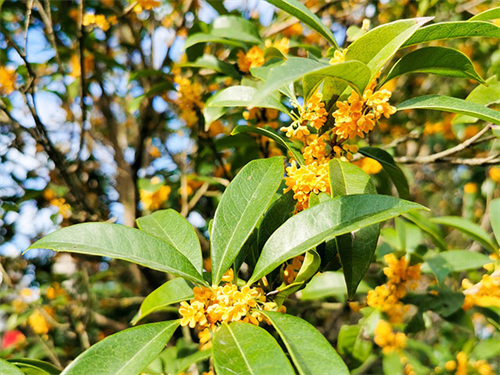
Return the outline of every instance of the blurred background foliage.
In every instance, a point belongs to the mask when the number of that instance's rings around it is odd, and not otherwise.
[[[128,326],[145,295],[166,281],[163,274],[120,261],[38,251],[21,254],[34,240],[62,226],[88,221],[107,221],[133,226],[136,218],[159,209],[174,208],[196,226],[205,256],[208,252],[208,223],[226,186],[241,167],[251,160],[285,153],[268,138],[246,134],[230,135],[233,126],[249,124],[278,129],[290,119],[274,110],[231,109],[223,116],[207,109],[206,102],[217,91],[246,79],[249,66],[262,66],[265,56],[225,29],[222,43],[198,43],[184,50],[187,37],[210,30],[218,16],[229,15],[247,18],[265,41],[266,53],[274,49],[297,56],[326,55],[327,42],[315,32],[264,1],[167,0],[87,0],[73,1],[51,0],[0,1],[0,256],[1,260],[0,311],[1,358],[27,356],[63,366],[96,341]],[[303,317],[317,326],[336,347],[355,373],[457,373],[493,374],[500,372],[499,309],[478,308],[468,313],[454,315],[464,302],[460,284],[465,276],[474,284],[481,280],[485,258],[438,276],[440,291],[450,295],[451,311],[426,313],[421,301],[409,301],[412,311],[405,311],[405,346],[397,347],[401,337],[390,326],[376,325],[381,311],[365,307],[367,290],[386,283],[384,254],[412,253],[419,263],[445,248],[485,252],[486,247],[448,226],[440,227],[418,217],[414,223],[400,218],[384,227],[376,257],[354,302],[347,303],[342,279],[335,269],[287,302],[288,311]],[[446,163],[401,164],[410,185],[412,199],[432,209],[432,216],[458,215],[479,225],[492,242],[488,202],[500,196],[500,166],[476,161],[499,149],[499,140],[483,143],[460,154],[464,162]],[[464,20],[494,5],[495,1],[326,1],[306,0],[306,4],[333,32],[341,47],[379,24],[412,17],[435,16],[434,22]],[[394,155],[396,160],[430,155],[456,145],[480,131],[479,123],[454,121],[453,116],[437,111],[400,112],[380,124],[360,145],[379,145]],[[477,86],[477,82],[417,74],[395,79],[384,87],[392,91],[392,105],[417,95],[440,94],[464,98]],[[500,52],[497,39],[472,38],[447,41],[446,45],[466,53],[482,77],[500,77]],[[390,180],[378,163],[363,159],[356,162],[375,179],[379,193],[392,194]],[[184,358],[197,347],[188,331],[183,331],[163,358]],[[418,288],[422,290],[437,283],[428,262]],[[410,365],[404,368],[390,356],[403,348]],[[178,316],[173,308],[155,316],[172,319]],[[181,369],[176,366],[159,370],[176,373]],[[500,97],[490,103],[497,110]]]

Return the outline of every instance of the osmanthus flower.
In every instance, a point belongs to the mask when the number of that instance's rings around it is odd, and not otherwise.
[[[182,317],[180,324],[192,328],[198,327],[199,331],[200,346],[209,347],[209,342],[214,331],[218,329],[219,325],[224,322],[228,323],[238,321],[243,321],[257,325],[265,319],[259,312],[259,310],[278,311],[284,311],[284,307],[279,308],[275,303],[268,301],[262,289],[246,285],[240,288],[235,284],[233,284],[234,274],[231,268],[223,277],[221,285],[212,285],[211,287],[201,286],[196,286],[193,290],[194,298],[187,302],[181,302],[179,312]]]
[[[257,46],[253,46],[249,51],[245,53],[245,52],[240,50],[237,55],[238,60],[237,61],[239,70],[242,72],[247,73],[250,71],[250,68],[262,66],[265,62],[264,53],[262,49]]]
[[[305,257],[302,255],[295,257],[292,259],[292,263],[286,265],[283,275],[285,284],[292,284],[301,268]]]
[[[159,0],[137,0],[137,4],[135,8],[134,6],[134,11],[138,13],[139,13],[143,10],[139,8],[142,8],[146,10],[150,10],[154,8],[158,7],[161,5],[161,1]]]
[[[406,347],[406,342],[407,338],[405,334],[401,332],[394,332],[391,325],[387,322],[380,319],[374,331],[374,342],[380,347],[381,347],[384,354],[389,354],[395,352],[399,352]]]
[[[462,286],[464,290],[465,298],[463,305],[463,310],[468,310],[474,306],[489,307],[500,307],[500,271],[496,271],[490,275],[486,274],[482,276],[482,280],[478,284],[473,284],[467,279],[462,280]]]
[[[369,174],[376,174],[380,172],[382,170],[382,166],[378,161],[371,158],[366,157],[361,159],[354,162],[353,163],[353,164],[358,166],[359,167],[364,171]]]
[[[286,55],[288,53],[289,49],[290,40],[285,37],[280,39],[273,42],[271,40],[267,39],[265,42],[265,46],[266,48],[273,47],[277,49],[281,52]]]
[[[17,75],[14,69],[9,68],[2,66],[0,66],[0,94],[1,96],[5,96],[10,94],[14,91]]]
[[[369,291],[367,295],[367,305],[373,307],[378,308],[387,315],[391,323],[400,323],[409,307],[402,303],[401,299],[406,296],[408,289],[412,290],[417,287],[417,281],[421,278],[420,267],[420,263],[409,267],[409,261],[404,257],[398,259],[393,253],[385,255],[384,259],[389,266],[384,268],[384,273],[388,279],[386,283],[376,287],[375,289]]]
[[[92,27],[96,26],[104,31],[108,31],[111,25],[115,25],[118,21],[117,16],[113,15],[106,17],[105,15],[99,14],[87,13],[83,15],[82,26],[92,26]]]
[[[330,61],[330,64],[340,63],[341,62],[345,62],[345,56],[347,52],[347,49],[344,49],[341,51],[337,49],[337,50],[334,51],[334,54]]]
[[[293,190],[294,194],[294,199],[297,200],[297,211],[300,211],[309,207],[309,197],[311,193],[319,194],[320,193],[325,193],[330,194],[330,185],[328,173],[328,164],[315,161],[309,164],[300,166],[293,160],[290,166],[286,168],[287,175],[285,178],[285,182],[287,186],[283,193]]]

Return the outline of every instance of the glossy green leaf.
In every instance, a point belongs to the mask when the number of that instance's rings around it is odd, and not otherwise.
[[[276,229],[277,229],[287,220],[292,217],[295,211],[296,203],[295,199],[293,197],[293,192],[289,191],[274,202],[267,211],[264,216],[258,230],[258,248],[262,249],[265,243]]]
[[[213,107],[210,105],[212,101],[216,100],[216,98],[220,95],[221,91],[218,92],[209,98],[208,98],[202,111],[204,116],[205,124],[205,131],[208,131],[212,123],[220,118],[226,113],[228,109],[223,107]]]
[[[0,373],[3,375],[24,375],[17,367],[2,359],[0,359]]]
[[[470,93],[465,100],[471,102],[479,104],[484,106],[488,106],[492,104],[496,104],[500,103],[500,81],[498,81],[497,77],[493,76],[486,80],[486,85],[480,85],[473,89]],[[452,124],[476,123],[478,119],[474,117],[463,115],[456,115],[452,120]]]
[[[471,79],[475,80],[481,83],[485,83],[482,77],[477,73],[471,60],[463,53],[455,49],[442,47],[423,47],[407,54],[399,60],[395,64],[384,81],[384,83],[402,75],[412,73],[421,73],[434,74],[449,77]]]
[[[421,109],[426,109],[437,110],[467,115],[474,117],[500,125],[500,112],[488,108],[481,105],[464,100],[452,97],[435,95],[430,95],[426,96],[422,96],[413,98],[403,102],[397,108],[398,110]]]
[[[132,325],[136,325],[139,321],[153,312],[162,311],[166,307],[176,303],[190,299],[194,297],[192,287],[183,278],[176,278],[167,282],[152,292],[145,298],[140,307],[138,312],[131,322]]]
[[[498,244],[499,243],[500,245],[500,198],[495,199],[491,200],[489,208],[490,212],[490,221],[493,232]]]
[[[346,54],[346,60],[358,60],[366,64],[371,69],[371,77],[375,76],[385,64],[398,50],[418,29],[422,25],[433,18],[425,17],[427,18],[419,18],[400,20],[376,27],[359,38],[354,41],[349,47]]]
[[[333,34],[329,28],[325,26],[323,22],[303,4],[298,0],[266,0],[270,3],[302,21],[312,29],[316,31],[321,35],[327,39],[331,45],[337,49],[339,48]]]
[[[498,339],[493,337],[481,341],[475,346],[471,353],[471,357],[480,360],[486,360],[492,358],[498,358],[500,355],[500,345],[498,345]]]
[[[248,107],[252,101],[253,98],[259,90],[249,86],[232,86],[223,90],[210,102],[210,106],[215,107]],[[263,98],[255,105],[260,108],[271,108],[276,109],[286,114],[290,114],[288,110],[275,96],[270,95]]]
[[[425,209],[425,207],[415,203],[398,199],[390,196],[370,195],[349,195],[340,197],[321,203],[316,206],[303,211],[289,219],[277,230],[273,234],[266,243],[249,283],[251,284],[267,274],[285,261],[312,249],[321,243],[343,234],[353,232],[365,227],[384,221],[415,209]]]
[[[448,251],[442,252],[426,260],[426,261],[422,266],[422,272],[432,271],[436,276],[440,284],[443,283],[445,277],[449,275],[452,272],[456,272],[480,268],[484,265],[492,262],[492,260],[487,256],[481,253],[464,250],[450,250]]]
[[[400,354],[394,351],[393,351],[383,355],[382,360],[382,364],[384,375],[400,374],[404,373],[404,365],[401,363]]]
[[[444,216],[442,217],[433,218],[432,222],[443,225],[452,227],[456,229],[478,242],[487,249],[492,252],[498,252],[498,248],[490,236],[482,227],[477,224],[466,219],[460,217],[450,216]]]
[[[344,276],[342,272],[328,271],[315,275],[303,290],[301,290],[300,299],[305,300],[317,300],[333,296],[343,296],[347,295],[347,288]],[[366,283],[362,282],[356,292],[361,293],[367,292],[369,288]]]
[[[367,271],[376,248],[380,230],[379,223],[371,226],[363,228],[352,234],[350,233],[337,237],[337,246],[346,282],[349,299],[353,298],[357,287]],[[344,162],[338,159],[334,159],[329,162],[329,177],[333,197],[354,194],[377,194],[375,186],[369,175],[360,168],[348,162]]]
[[[211,244],[212,276],[213,284],[218,284],[224,274],[231,266],[240,250],[254,229],[280,185],[283,177],[284,167],[282,156],[267,159],[255,160],[247,164],[238,174],[225,191],[217,208],[212,229]]]
[[[277,312],[261,311],[268,318],[277,331],[284,343],[291,357],[294,364],[300,375],[315,375],[334,374],[338,375],[349,374],[349,370],[333,347],[325,338],[314,326],[302,319],[294,316]]]
[[[203,261],[200,242],[192,225],[181,215],[176,211],[172,209],[155,211],[154,213],[137,219],[137,224],[140,230],[149,234],[157,237],[169,244],[186,257],[201,274],[203,270]]]
[[[257,78],[262,81],[266,82],[272,69],[283,64],[285,61],[279,58],[270,58],[263,66],[259,67],[250,68],[250,72],[253,77]],[[295,98],[295,94],[293,82],[289,84],[279,88],[278,90],[286,96],[290,98]]]
[[[206,54],[200,57],[194,62],[187,62],[179,65],[182,67],[186,67],[201,68],[212,70],[234,78],[239,78],[240,75],[234,66],[223,61],[222,61],[214,56]]]
[[[484,21],[496,19],[500,19],[500,7],[496,7],[496,8],[489,9],[478,14],[470,18],[468,21]]]
[[[179,325],[179,320],[142,325],[125,330],[107,337],[90,348],[81,354],[63,371],[61,375],[80,375],[84,374],[101,375],[134,375],[140,373],[165,347],[168,341]]]
[[[258,92],[252,100],[251,107],[257,106],[261,100],[280,88],[296,81],[309,74],[319,75],[326,77],[334,77],[345,82],[353,87],[359,92],[363,92],[370,79],[366,65],[358,61],[351,61],[331,65],[308,58],[291,57],[281,64],[271,68],[264,85]]]
[[[459,38],[482,37],[487,37],[500,38],[500,27],[497,26],[488,22],[476,21],[455,21],[453,22],[448,22],[438,23],[423,27],[413,34],[413,36],[405,42],[402,48],[417,44],[427,43],[432,41]]]
[[[20,369],[26,374],[31,375],[59,375],[61,372],[61,370],[52,364],[41,360],[29,358],[16,358],[7,360],[9,363],[16,366]],[[2,369],[0,364],[0,374],[5,374],[1,371]]]
[[[228,325],[224,323],[216,332],[213,339],[213,357],[215,370],[218,375],[258,375],[262,374],[271,375],[294,375],[295,373],[290,363],[281,348],[271,335],[264,329],[248,323],[240,322],[236,322]]]
[[[377,161],[381,164],[383,169],[387,172],[390,178],[394,184],[397,190],[400,197],[404,199],[409,199],[410,194],[407,180],[404,174],[401,169],[397,166],[392,156],[387,152],[379,148],[373,147],[363,147],[359,149],[359,153],[367,157],[369,157]]]
[[[410,213],[403,215],[404,217],[412,222],[425,232],[430,235],[432,241],[442,250],[446,250],[446,244],[436,224],[432,223],[429,218],[423,215],[422,213],[414,211]]]
[[[426,293],[422,294],[418,293],[410,293],[405,296],[402,301],[405,303],[416,305],[421,311],[426,311],[430,310],[438,314],[443,317],[448,317],[457,312],[462,307],[465,296],[462,292],[456,292],[447,287],[438,288],[434,287],[430,287],[431,293]]]
[[[256,26],[251,22],[241,17],[231,15],[227,16],[222,16],[218,17],[214,20],[210,34],[216,36],[228,39],[237,40],[254,44],[260,44],[262,43]]]
[[[261,128],[253,126],[245,125],[237,125],[233,130],[231,134],[234,135],[242,133],[252,133],[261,135],[269,138],[280,144],[286,148],[299,164],[303,165],[304,161],[300,146],[298,146],[283,135],[280,134],[273,129],[267,126]]]
[[[32,244],[28,249],[42,248],[62,252],[70,252],[115,258],[124,260],[157,270],[172,273],[197,283],[204,283],[202,276],[185,256],[163,240],[136,229],[115,224],[103,223],[84,223],[60,229],[46,236]]]
[[[239,42],[210,34],[202,33],[198,33],[191,35],[187,38],[183,48],[186,49],[200,43],[217,43],[235,47],[240,47],[243,45]]]
[[[351,357],[355,365],[359,365],[366,361],[371,352],[373,344],[369,340],[364,338],[363,335],[364,327],[360,325],[349,325],[344,324],[340,328],[338,336],[338,342],[337,346],[339,353],[346,357]]]
[[[314,93],[315,90],[324,79],[334,79],[341,83],[346,83],[351,85],[359,93],[363,92],[370,81],[371,75],[370,69],[364,64],[357,61],[332,64],[331,66],[318,70],[310,74],[307,74],[303,79],[303,84],[304,96],[307,98]],[[347,70],[341,73],[345,74],[343,78],[339,77],[341,70]]]

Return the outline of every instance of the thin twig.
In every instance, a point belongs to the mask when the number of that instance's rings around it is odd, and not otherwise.
[[[84,4],[84,0],[80,0],[79,7],[78,32],[79,59],[80,67],[80,92],[81,126],[80,140],[78,152],[77,157],[78,169],[80,169],[82,161],[81,160],[81,154],[83,150],[85,141],[85,125],[87,117],[87,113],[85,105],[86,90],[85,81],[85,66],[84,47],[85,31],[83,25]]]

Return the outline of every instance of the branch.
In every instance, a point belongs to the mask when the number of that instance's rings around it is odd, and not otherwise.
[[[472,137],[468,139],[460,144],[456,146],[438,153],[431,155],[427,156],[407,157],[408,156],[403,157],[395,158],[399,163],[412,164],[412,163],[425,164],[443,161],[449,162],[453,162],[453,160],[467,160],[465,159],[450,159],[449,157],[477,143],[482,136],[492,128],[492,124],[487,124],[482,130]],[[473,165],[472,163],[467,165]],[[482,143],[483,141],[478,142]]]
[[[78,34],[79,57],[80,67],[80,98],[81,120],[81,126],[80,141],[78,153],[76,158],[78,165],[79,170],[81,166],[81,154],[84,146],[85,140],[85,124],[87,117],[87,113],[84,100],[86,96],[85,75],[84,46],[85,31],[83,25],[84,0],[80,0],[79,7]],[[47,2],[50,0],[46,0]]]

